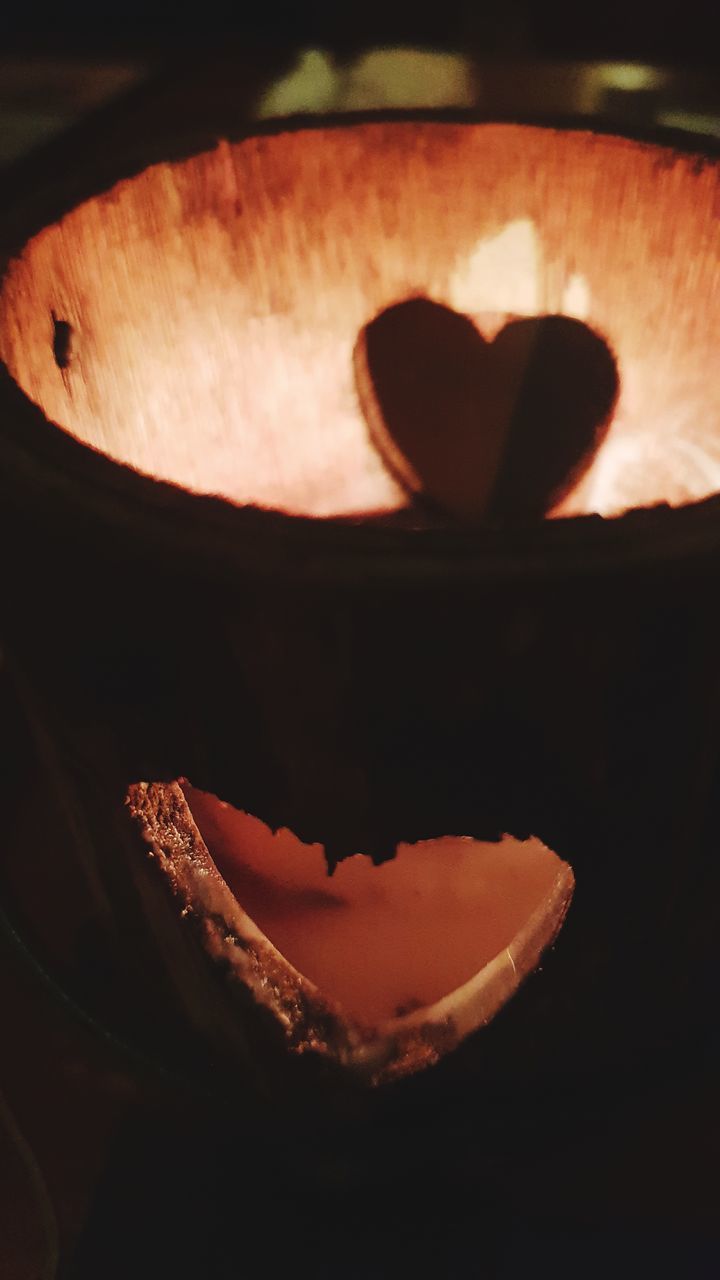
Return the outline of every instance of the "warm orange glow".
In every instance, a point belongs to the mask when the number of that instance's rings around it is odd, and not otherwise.
[[[705,496],[720,486],[720,379],[713,376],[720,315],[720,240],[717,168],[622,140],[510,126],[378,123],[252,139],[177,164],[157,166],[80,208],[35,238],[8,270],[0,299],[0,354],[21,386],[52,420],[91,445],[150,474],[235,500],[320,516],[397,509],[407,501],[370,443],[353,382],[352,354],[358,333],[380,310],[414,293],[468,314],[489,342],[511,316],[556,313],[579,317],[607,340],[617,359],[621,393],[606,442],[585,478],[553,514],[594,510],[605,514],[660,501],[679,503]],[[53,355],[53,315],[72,326],[72,354],[66,368],[59,368]]]
[[[462,986],[497,957],[511,971],[524,963],[515,941],[535,912],[545,917],[540,927],[546,945],[558,930],[557,889],[563,884],[567,901],[573,878],[566,864],[536,839],[522,842],[506,837],[499,845],[454,837],[400,846],[394,859],[377,868],[362,855],[343,861],[329,879],[322,845],[305,845],[287,829],[273,834],[263,822],[185,784],[183,788],[194,818],[216,865],[247,914],[293,966],[353,1017],[372,1025],[430,1005]]]

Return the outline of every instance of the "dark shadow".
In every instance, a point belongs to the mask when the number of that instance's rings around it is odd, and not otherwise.
[[[620,388],[616,361],[605,340],[582,321],[563,316],[553,315],[512,321],[500,333],[492,346],[518,374],[518,392],[490,510],[497,519],[540,519],[552,505],[568,494],[588,469],[608,430]]]
[[[581,321],[558,315],[513,320],[488,344],[469,318],[420,296],[394,305],[381,312],[361,333],[355,351],[356,384],[371,436],[389,467],[417,498],[462,520],[490,520],[497,523],[538,521],[571,490],[592,461],[610,422],[619,387],[616,362],[605,340]]]

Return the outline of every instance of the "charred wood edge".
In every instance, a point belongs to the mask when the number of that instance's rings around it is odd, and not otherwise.
[[[58,520],[70,525],[79,539],[92,524],[94,540],[105,530],[122,530],[124,540],[146,553],[153,545],[188,570],[201,561],[206,577],[210,559],[220,580],[299,576],[306,584],[369,585],[413,588],[436,577],[446,585],[458,576],[470,587],[485,581],[590,577],[653,565],[661,572],[694,558],[720,554],[720,498],[713,496],[677,509],[661,504],[608,519],[593,515],[544,522],[529,530],[426,530],[377,527],[370,518],[314,519],[232,504],[225,499],[194,494],[110,460],[48,421],[1,366],[0,370],[1,492],[8,510],[32,500],[44,509],[47,530]],[[23,215],[22,242],[84,200],[155,163],[187,160],[210,147],[229,145],[214,134],[194,139],[190,134],[156,143],[155,149],[125,160],[99,161],[83,188],[71,187],[37,199],[37,213]],[[316,133],[329,128],[392,128],[404,124],[447,125],[516,123],[486,119],[474,112],[416,110],[275,121],[242,129],[230,141],[297,131]],[[653,133],[654,142],[614,136],[616,144],[651,148],[662,168],[688,158],[701,166],[715,163],[715,155],[697,154],[684,136]],[[600,133],[585,122],[579,132],[591,140]]]

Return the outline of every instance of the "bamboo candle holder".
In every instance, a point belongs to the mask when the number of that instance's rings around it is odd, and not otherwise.
[[[267,132],[148,169],[84,203],[29,240],[7,267],[0,295],[0,438],[5,612],[3,636],[26,708],[73,820],[94,902],[148,984],[160,951],[185,1020],[258,1078],[387,1085],[409,1071],[433,1065],[411,1087],[432,1091],[453,1075],[473,1089],[600,1071],[670,1048],[707,1023],[716,965],[711,939],[717,881],[713,839],[718,758],[719,384],[713,357],[720,286],[717,163],[624,139],[569,130],[397,118]],[[331,867],[360,852],[381,863],[405,845],[455,838],[541,842],[573,871],[577,889],[554,950],[549,948],[567,910],[572,878],[561,870],[544,928],[512,952],[483,995],[425,1018],[405,1008],[381,1035],[347,1017],[253,933],[225,878],[216,874],[191,803],[204,792],[244,813],[270,828],[322,847]],[[616,363],[619,390],[605,436],[589,466],[541,522],[424,522],[368,433],[353,378],[357,335],[383,310],[409,297],[425,297],[471,319],[486,345],[517,320],[564,315],[600,334]]]

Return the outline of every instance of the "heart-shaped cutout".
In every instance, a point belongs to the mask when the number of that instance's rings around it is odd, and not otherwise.
[[[619,387],[616,362],[605,340],[584,323],[559,314],[510,320],[491,343],[485,340],[471,319],[425,297],[415,297],[386,308],[361,333],[355,349],[355,376],[360,402],[374,443],[393,472],[411,492],[459,520],[531,521],[543,518],[572,488],[592,460],[610,422]]]

